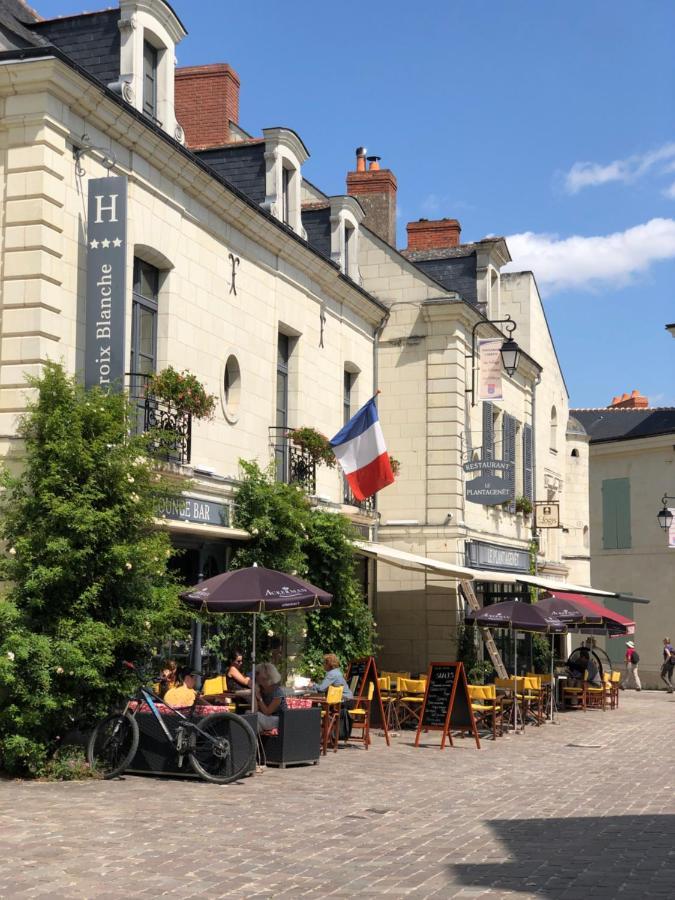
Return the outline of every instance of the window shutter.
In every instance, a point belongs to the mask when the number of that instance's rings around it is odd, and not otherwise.
[[[504,412],[502,428],[502,457],[504,461],[511,462],[512,466],[503,473],[504,480],[508,485],[512,492],[513,499],[508,508],[510,512],[515,512],[515,450],[516,422],[515,418]]]
[[[525,424],[523,428],[522,444],[523,446],[523,482],[524,496],[532,502],[534,501],[533,466],[533,432],[531,424]]]
[[[483,427],[482,454],[482,458],[486,460],[490,460],[494,459],[494,435],[493,412],[493,404],[488,401],[484,401],[482,405]]]
[[[630,481],[627,477],[618,479],[605,479],[602,483],[603,533],[603,549],[627,549],[631,547],[630,506]]]

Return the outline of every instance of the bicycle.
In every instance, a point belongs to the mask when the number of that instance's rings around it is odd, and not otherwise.
[[[181,769],[186,756],[194,772],[203,779],[212,783],[225,784],[232,782],[253,770],[255,766],[257,739],[249,724],[241,717],[227,711],[193,719],[193,715],[197,708],[197,702],[191,707],[188,715],[169,705],[157,694],[146,686],[132,663],[125,662],[124,666],[134,672],[139,679],[139,688],[135,695],[129,698],[123,711],[109,715],[96,726],[90,738],[87,749],[88,763],[107,779],[118,777],[128,769],[137,751],[139,742],[139,728],[136,717],[144,702],[178,755],[178,764]],[[157,707],[160,702],[180,718],[174,734],[171,733]]]

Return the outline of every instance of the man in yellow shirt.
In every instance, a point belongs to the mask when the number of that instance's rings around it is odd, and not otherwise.
[[[169,689],[166,693],[163,699],[169,705],[175,707],[188,707],[193,705],[198,694],[196,689],[197,679],[201,673],[195,671],[191,669],[185,669],[182,674],[181,684]]]

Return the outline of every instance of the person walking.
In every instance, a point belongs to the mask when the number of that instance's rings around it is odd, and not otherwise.
[[[675,688],[673,684],[673,672],[675,668],[675,650],[672,645],[671,641],[669,637],[663,638],[663,663],[661,669],[660,675],[666,686],[667,692],[672,693]]]
[[[623,685],[625,689],[634,689],[641,692],[641,684],[638,672],[639,655],[636,649],[633,641],[627,641],[626,644],[627,649],[625,654],[626,674]]]

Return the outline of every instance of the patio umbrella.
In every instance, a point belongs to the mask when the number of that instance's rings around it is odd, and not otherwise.
[[[487,627],[495,629],[510,629],[514,631],[514,678],[517,678],[517,641],[515,635],[516,630],[544,634],[551,634],[551,641],[556,633],[564,633],[567,629],[566,623],[555,617],[548,615],[539,608],[539,604],[534,605],[515,600],[509,600],[494,604],[468,613],[465,620],[473,622],[480,627]],[[519,705],[515,703],[516,718]],[[553,679],[550,693],[553,695]],[[518,682],[514,681],[514,687]]]
[[[252,690],[252,708],[255,712],[255,670],[256,614],[264,612],[284,612],[299,609],[311,609],[326,608],[331,605],[332,595],[300,578],[254,564],[254,566],[221,573],[190,588],[180,595],[183,601],[194,609],[216,613],[253,613]]]
[[[561,601],[578,609],[584,614],[584,621],[580,623],[572,623],[570,627],[583,633],[594,634],[605,634],[609,637],[619,637],[635,633],[635,622],[620,614],[608,609],[585,595],[555,591],[548,594],[540,600],[538,605],[548,603],[553,600]]]

